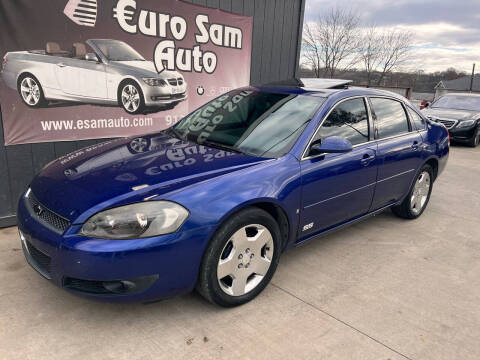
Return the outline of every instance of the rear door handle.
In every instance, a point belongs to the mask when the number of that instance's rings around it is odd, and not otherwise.
[[[415,151],[419,149],[419,143],[418,141],[414,141],[414,143],[412,145],[412,149]]]
[[[361,160],[361,164],[366,165],[367,165],[372,161],[375,159],[375,155],[366,153],[368,154],[364,154]]]
[[[63,63],[57,63],[57,66],[62,67],[66,67],[67,65]]]

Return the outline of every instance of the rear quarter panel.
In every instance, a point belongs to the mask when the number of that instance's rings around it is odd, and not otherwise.
[[[34,54],[26,52],[20,52],[16,53],[9,53],[7,65],[4,71],[9,72],[10,81],[7,85],[11,88],[17,90],[17,81],[20,76],[25,73],[30,73],[38,79],[44,91],[45,96],[48,98],[50,90],[58,90],[59,88],[55,73],[55,69],[56,63],[61,61],[62,58],[46,55]]]

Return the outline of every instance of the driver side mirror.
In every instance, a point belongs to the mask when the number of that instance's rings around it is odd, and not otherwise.
[[[99,62],[99,60],[96,54],[92,53],[87,53],[85,56],[85,60],[88,61]]]
[[[322,140],[318,140],[314,142],[310,145],[309,155],[311,156],[320,154],[325,153],[346,153],[352,151],[353,147],[350,141],[342,137],[338,136],[331,136]]]

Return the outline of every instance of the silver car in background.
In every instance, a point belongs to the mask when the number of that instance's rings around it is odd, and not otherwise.
[[[7,86],[18,91],[24,103],[28,106],[34,108],[48,105],[48,100],[59,100],[86,103],[114,105],[120,105],[130,114],[145,112],[147,107],[158,107],[171,108],[187,98],[187,85],[182,75],[175,71],[164,71],[158,75],[154,63],[144,59],[138,52],[124,42],[117,40],[97,39],[85,41],[93,52],[87,52],[87,46],[82,43],[74,43],[71,51],[61,50],[57,43],[47,42],[45,50],[10,52],[4,56],[1,76]]]

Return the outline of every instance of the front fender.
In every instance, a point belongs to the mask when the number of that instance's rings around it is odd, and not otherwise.
[[[298,226],[298,216],[297,212],[300,208],[301,192],[300,165],[297,159],[289,154],[282,158],[270,161],[210,180],[181,189],[170,194],[163,198],[182,204],[190,211],[190,217],[187,221],[187,227],[211,226],[216,229],[227,219],[243,208],[258,204],[273,204],[282,209],[288,219],[289,227],[288,244],[294,243]]]

